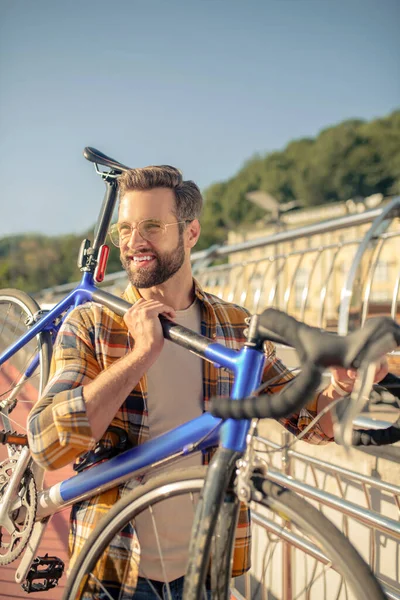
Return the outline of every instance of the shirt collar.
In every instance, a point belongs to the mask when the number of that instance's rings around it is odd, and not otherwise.
[[[132,304],[134,304],[142,297],[137,288],[130,284],[128,284],[122,296],[124,299]]]

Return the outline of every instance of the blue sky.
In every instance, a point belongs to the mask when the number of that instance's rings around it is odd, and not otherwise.
[[[203,190],[213,182],[232,177],[251,155],[283,148],[291,139],[314,135],[326,127],[352,117],[369,119],[387,114],[400,106],[400,0],[167,0],[62,1],[47,0],[0,0],[0,124],[1,206],[0,235],[31,231],[49,234],[80,233],[94,223],[102,200],[103,185],[81,153],[88,144],[131,166],[168,163],[181,167],[186,178],[194,179]]]

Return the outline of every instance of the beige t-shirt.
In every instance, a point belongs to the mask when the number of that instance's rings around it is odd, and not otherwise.
[[[150,439],[201,415],[203,411],[203,387],[202,360],[197,356],[171,342],[166,340],[160,356],[147,373],[148,391],[148,418]],[[189,543],[194,512],[192,499],[186,494],[180,497],[169,499],[155,506],[153,510],[164,563],[165,573],[160,562],[157,540],[155,536],[152,518],[148,511],[136,519],[136,527],[141,549],[140,576],[161,581],[171,581],[183,575],[186,570]],[[174,321],[199,333],[201,328],[200,304],[197,298],[187,310],[177,311]],[[153,469],[146,479],[160,473],[177,468],[196,466],[202,464],[202,458],[200,452],[163,467]]]

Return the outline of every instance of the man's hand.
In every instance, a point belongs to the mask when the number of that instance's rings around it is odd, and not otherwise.
[[[357,375],[357,370],[353,369],[347,369],[340,367],[335,368],[330,368],[334,379],[337,384],[341,388],[349,393],[351,393],[353,389]],[[380,381],[385,377],[388,372],[388,363],[386,357],[384,357],[377,366],[374,379],[374,383],[378,383]]]
[[[164,344],[164,340],[162,328],[159,318],[160,313],[172,319],[175,315],[174,309],[158,301],[141,299],[128,310],[124,319],[130,333],[134,339],[133,349],[123,357],[101,372],[96,378],[85,385],[83,390],[87,413],[91,428],[93,438],[97,441],[101,438],[123,403],[157,358]]]
[[[159,318],[161,314],[172,320],[176,314],[173,308],[156,300],[146,300],[141,298],[125,313],[124,320],[134,340],[135,348],[142,350],[144,354],[151,354],[154,359],[157,358],[161,351],[164,343],[164,338],[161,324]]]
[[[357,375],[357,371],[354,369],[347,369],[340,367],[330,369],[336,384],[344,391],[351,395]],[[328,405],[334,400],[340,396],[331,383],[327,388],[321,392],[318,398],[317,409],[317,413],[321,412]],[[331,415],[329,412],[321,417],[320,422],[321,428],[328,437],[333,438],[334,435]],[[388,371],[388,364],[386,358],[384,357],[377,366],[377,367],[374,379],[374,383],[381,381]]]

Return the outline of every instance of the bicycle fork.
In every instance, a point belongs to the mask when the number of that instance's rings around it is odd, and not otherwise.
[[[216,600],[224,600],[228,597],[230,580],[229,574],[232,555],[233,542],[239,511],[239,502],[233,493],[227,491],[232,482],[235,472],[236,462],[242,453],[221,447],[216,452],[208,468],[205,482],[196,511],[189,550],[189,560],[188,569],[185,579],[184,596],[185,600],[202,600],[205,580],[210,567],[211,586]]]

